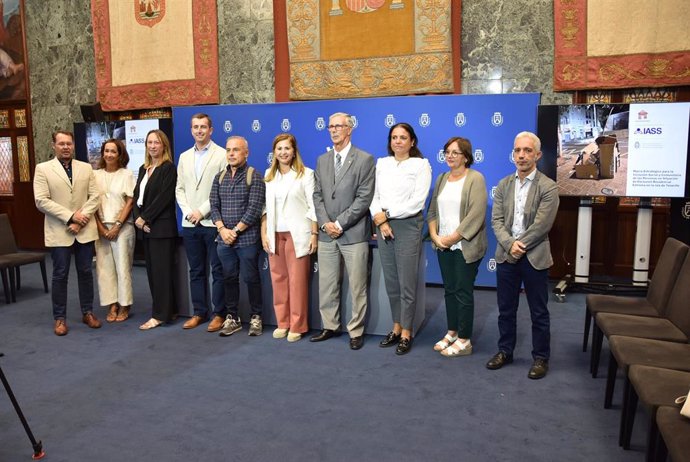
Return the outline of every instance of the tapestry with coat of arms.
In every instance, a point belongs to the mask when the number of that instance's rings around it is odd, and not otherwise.
[[[94,41],[96,75],[98,99],[105,111],[116,111],[184,105],[219,103],[217,28],[216,0],[91,0],[91,7]]]
[[[555,0],[554,5],[555,53],[554,66],[554,89],[558,91],[575,90],[683,86],[690,85],[690,35],[687,31],[690,20],[690,8],[686,0]]]
[[[454,63],[453,46],[459,48],[459,31],[452,31],[452,14],[460,15],[461,0],[286,0],[287,40],[289,52],[290,99],[300,100],[363,97],[434,93],[451,93],[459,89],[459,74],[454,75]]]

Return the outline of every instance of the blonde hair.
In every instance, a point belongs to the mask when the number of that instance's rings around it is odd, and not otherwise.
[[[277,144],[282,141],[288,140],[295,154],[290,166],[297,174],[297,178],[300,178],[304,173],[305,167],[298,149],[296,139],[293,134],[284,133],[276,136],[273,142],[272,149],[273,153],[271,165],[267,174],[264,180],[265,182],[269,182],[274,179],[279,167],[279,165],[275,151]]]
[[[163,145],[164,148],[161,163],[158,165],[168,162],[172,162],[172,156],[170,144],[169,140],[167,136],[162,130],[158,129],[148,131],[145,139],[147,143],[150,135],[155,134],[159,139]],[[147,148],[145,151],[144,167],[148,169],[152,164],[152,160]]]

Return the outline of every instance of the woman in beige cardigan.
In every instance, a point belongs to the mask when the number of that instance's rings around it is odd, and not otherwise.
[[[470,339],[473,327],[474,309],[473,288],[479,265],[487,250],[486,215],[488,197],[484,177],[477,171],[469,168],[473,162],[472,148],[469,140],[459,137],[452,137],[444,146],[445,159],[450,171],[439,176],[436,182],[430,204],[427,218],[431,240],[436,249],[444,285],[448,330],[444,338],[435,344],[434,349],[447,357],[456,357],[472,354],[472,345]]]

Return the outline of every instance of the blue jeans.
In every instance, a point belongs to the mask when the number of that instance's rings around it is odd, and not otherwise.
[[[216,241],[217,229],[209,227],[197,226],[195,227],[182,227],[182,234],[189,266],[189,273],[191,297],[195,315],[206,318],[212,301],[214,314],[223,310],[224,300],[223,271],[221,262],[218,255]],[[208,284],[209,264],[213,279],[211,287],[211,300],[209,300]]]
[[[258,268],[259,252],[259,243],[243,247],[228,246],[222,243],[218,243],[217,248],[218,255],[222,264],[225,296],[225,304],[222,312],[213,312],[220,317],[230,313],[235,319],[238,315],[239,296],[240,298],[239,279],[240,273],[248,289],[248,297],[251,308],[251,315],[262,315],[262,297],[260,277]]]
[[[511,357],[516,344],[516,318],[519,302],[520,285],[524,282],[524,286],[530,312],[532,324],[532,359],[542,358],[548,360],[550,356],[550,318],[547,305],[548,301],[548,270],[536,270],[529,262],[525,255],[516,264],[502,263],[497,265],[497,297],[499,313],[498,324],[500,336],[497,348]]]
[[[92,311],[93,305],[94,291],[92,269],[92,264],[94,253],[94,246],[93,241],[83,244],[76,241],[69,247],[54,247],[50,249],[53,267],[51,295],[52,299],[54,319],[66,319],[67,290],[72,253],[74,253],[78,279],[79,295],[81,310],[83,314]]]

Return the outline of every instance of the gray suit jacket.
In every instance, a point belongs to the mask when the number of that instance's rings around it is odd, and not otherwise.
[[[372,233],[369,215],[369,207],[373,199],[375,182],[375,162],[371,155],[357,148],[353,144],[337,177],[335,177],[334,158],[334,151],[329,151],[318,158],[315,173],[314,204],[319,228],[325,223],[338,221],[343,229],[343,234],[337,240],[344,244],[350,244],[367,241],[371,238]],[[320,231],[318,240],[328,242],[332,239],[324,232]]]
[[[559,204],[558,190],[555,182],[537,170],[534,181],[529,190],[525,206],[524,221],[525,230],[519,240],[525,244],[527,248],[526,256],[533,267],[538,270],[548,269],[553,263],[548,234],[555,220]],[[500,181],[495,191],[492,212],[492,227],[498,241],[495,258],[498,263],[508,262],[515,264],[516,260],[508,253],[515,239],[511,233],[514,213],[515,189],[516,175],[513,173]]]

